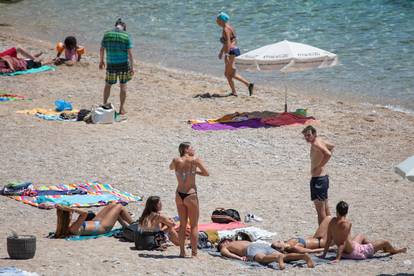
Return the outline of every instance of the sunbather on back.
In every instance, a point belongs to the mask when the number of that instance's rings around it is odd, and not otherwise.
[[[127,226],[133,222],[131,217],[126,208],[119,204],[109,204],[99,211],[93,219],[89,221],[85,221],[88,215],[87,211],[80,209],[57,205],[57,228],[55,234],[55,238],[64,238],[73,235],[78,235],[83,236],[103,234],[111,231],[117,220],[122,226]],[[73,213],[79,214],[78,218],[73,222],[70,221]]]
[[[273,262],[277,262],[282,271],[285,267],[285,262],[293,261],[298,260],[304,260],[309,268],[313,268],[314,264],[312,260],[308,254],[304,253],[292,253],[284,254],[274,249],[270,245],[263,243],[252,242],[246,241],[235,241],[228,239],[222,239],[216,248],[220,251],[221,255],[226,257],[240,260],[245,261],[255,261],[265,265]]]
[[[175,223],[172,219],[165,216],[161,214],[162,206],[161,202],[160,197],[156,196],[151,196],[146,200],[146,205],[141,216],[138,221],[139,225],[142,230],[163,231],[167,234],[170,241],[175,245],[179,245],[178,234],[174,228]]]
[[[20,48],[14,48],[14,47],[1,52],[0,53],[0,73],[9,73],[17,71],[21,71],[40,67],[44,64],[50,64],[52,61],[43,62],[39,58],[42,53],[34,55],[30,54],[27,50]],[[22,57],[18,57],[19,53]]]
[[[189,219],[191,230],[191,234],[190,241],[191,239],[192,257],[197,255],[198,230],[199,208],[196,185],[195,184],[195,179],[196,175],[206,176],[210,175],[200,159],[194,156],[195,152],[190,143],[184,142],[179,145],[179,149],[180,157],[173,159],[169,166],[171,170],[175,170],[176,177],[178,182],[176,193],[176,203],[180,221],[179,239],[180,243],[180,256],[185,257],[185,250],[184,246],[185,242],[186,227]]]
[[[298,237],[296,238],[292,238],[286,241],[276,241],[272,243],[272,247],[281,252],[292,253],[315,253],[323,251],[326,243],[328,226],[332,218],[331,216],[326,216],[313,236],[305,238]]]
[[[390,254],[405,253],[407,249],[405,248],[397,249],[393,247],[389,241],[381,239],[370,242],[364,235],[360,234],[357,235],[351,240],[351,230],[352,224],[346,217],[348,210],[348,204],[341,200],[336,207],[336,211],[337,217],[334,217],[330,222],[328,227],[327,240],[322,257],[323,259],[326,255],[331,241],[338,246],[336,259],[332,262],[339,262],[341,258],[345,258],[357,260],[363,260],[372,257],[377,251],[381,250]]]

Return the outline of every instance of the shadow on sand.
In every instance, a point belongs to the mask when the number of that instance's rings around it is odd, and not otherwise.
[[[183,258],[177,255],[167,255],[157,254],[143,253],[139,253],[138,256],[144,258],[162,259],[180,259]]]
[[[195,98],[207,99],[212,98],[221,98],[230,97],[234,97],[234,95],[230,94],[219,94],[215,93],[213,94],[206,92],[208,93],[201,93],[194,96],[192,97]]]

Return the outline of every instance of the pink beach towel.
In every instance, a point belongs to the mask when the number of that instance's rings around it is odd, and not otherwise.
[[[216,231],[223,230],[229,230],[246,227],[246,225],[244,223],[240,222],[232,222],[230,223],[225,224],[223,223],[216,223],[200,224],[198,225],[198,229],[199,231],[214,230],[218,230]]]
[[[277,115],[277,116],[260,119],[262,123],[271,126],[275,126],[294,125],[299,125],[308,124],[316,122],[316,119],[313,117],[306,117],[292,113],[285,112],[283,113]]]

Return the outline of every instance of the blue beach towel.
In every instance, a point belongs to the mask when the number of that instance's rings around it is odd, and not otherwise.
[[[116,196],[108,193],[109,194],[95,195],[75,195],[63,196],[55,198],[48,197],[44,196],[39,196],[35,199],[37,204],[47,203],[47,202],[55,204],[59,204],[68,206],[77,205],[91,205],[96,204],[100,202],[110,202],[119,200],[119,197]]]
[[[45,65],[38,68],[33,68],[28,70],[12,72],[10,73],[0,73],[0,76],[12,76],[30,74],[37,73],[47,71],[55,71],[55,67],[50,66],[46,65]]]
[[[15,267],[0,267],[0,276],[36,276],[40,275],[35,272],[28,272]]]
[[[36,113],[36,116],[39,118],[50,121],[58,121],[73,122],[77,122],[77,121],[76,117],[75,119],[66,120],[61,118],[60,115],[49,115],[38,113]]]
[[[219,257],[233,261],[239,265],[253,269],[260,269],[269,268],[279,270],[278,264],[276,262],[270,263],[267,265],[262,265],[257,262],[246,262],[239,260],[227,258],[222,256],[221,253],[216,251],[217,250],[211,249],[207,250],[203,249],[203,251],[209,252],[207,253],[212,256]],[[315,255],[311,254],[310,255],[315,265],[318,266],[324,264],[328,264],[337,257],[335,252],[328,252],[328,253],[325,259],[321,259]],[[352,263],[358,262],[385,261],[392,260],[389,254],[384,255],[377,255],[365,260],[357,260],[341,259],[341,262],[354,262]],[[286,263],[286,269],[294,267],[307,267],[305,261],[294,261]]]
[[[116,228],[118,229],[114,229],[106,233],[102,234],[95,235],[81,236],[71,236],[67,238],[66,239],[66,240],[75,241],[79,241],[92,239],[96,239],[102,237],[109,237],[113,236],[122,232],[122,228]]]

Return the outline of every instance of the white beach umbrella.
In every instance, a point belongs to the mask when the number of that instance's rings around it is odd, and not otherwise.
[[[285,40],[280,42],[262,47],[248,52],[236,58],[235,64],[238,69],[250,71],[268,71],[275,70],[285,73],[301,71],[317,68],[323,68],[332,67],[338,64],[338,60],[337,55],[321,49],[308,45]],[[285,112],[287,112],[287,88],[285,85]]]
[[[414,181],[414,156],[412,156],[408,158],[395,167],[395,172],[397,173],[404,178],[406,178],[411,181]]]

